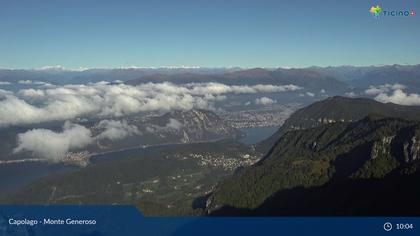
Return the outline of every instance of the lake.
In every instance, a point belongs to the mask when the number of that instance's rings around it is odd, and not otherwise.
[[[77,170],[77,167],[69,166],[62,164],[50,164],[43,162],[25,162],[21,163],[9,164],[4,164],[0,165],[0,197],[4,196],[34,181],[35,180],[51,174],[58,173],[62,173],[68,171]]]
[[[0,165],[0,197],[4,196],[36,180],[48,175],[78,170],[80,168],[73,166],[69,166],[61,163],[51,164],[43,162],[22,162],[24,163],[6,164]],[[177,145],[183,145],[181,144],[166,144],[162,145],[158,145],[145,148],[137,147],[97,154],[92,156],[90,160],[92,164],[97,164],[101,162],[110,161],[135,156],[140,157],[161,152],[162,149],[171,148],[176,148]],[[271,136],[274,132],[278,130],[278,127],[259,127],[257,128],[247,128],[239,129],[245,134],[238,141],[248,145],[257,143]]]
[[[238,140],[243,143],[248,145],[255,144],[269,137],[276,132],[279,128],[279,126],[274,126],[272,127],[262,127],[248,128],[244,128],[240,129],[245,135]]]

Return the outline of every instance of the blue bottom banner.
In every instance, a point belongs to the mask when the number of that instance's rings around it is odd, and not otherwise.
[[[52,206],[0,206],[0,235],[96,235],[178,235],[182,236],[195,235],[210,235],[214,236],[227,235],[324,235],[367,235],[371,236],[378,235],[420,235],[420,217],[144,217],[135,207],[120,205],[105,206],[93,205],[84,205],[72,206],[68,205]]]

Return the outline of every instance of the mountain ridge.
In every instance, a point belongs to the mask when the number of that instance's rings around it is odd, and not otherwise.
[[[289,131],[280,138],[268,154],[256,164],[241,171],[222,181],[215,189],[206,202],[206,211],[210,214],[218,215],[265,214],[284,215],[282,214],[323,215],[333,214],[334,207],[342,207],[337,209],[335,213],[346,215],[346,211],[350,210],[352,206],[358,208],[353,210],[361,214],[379,214],[383,212],[374,208],[362,209],[362,205],[352,204],[336,206],[332,202],[319,199],[313,204],[309,204],[312,208],[300,208],[296,197],[310,201],[301,194],[309,193],[309,189],[321,189],[326,188],[325,193],[340,195],[346,188],[340,187],[341,183],[349,184],[355,189],[364,188],[354,183],[365,181],[369,187],[371,181],[390,181],[394,178],[399,179],[409,179],[410,183],[416,182],[420,175],[419,165],[420,161],[420,123],[416,121],[410,121],[399,118],[381,118],[369,116],[361,120],[354,122],[333,123],[303,130]],[[400,212],[390,208],[383,211],[399,214],[409,208],[402,208]],[[363,200],[353,195],[353,202],[363,202]],[[410,185],[404,185],[404,192],[410,192]],[[419,209],[420,205],[411,201],[414,208]],[[318,191],[314,190],[310,196],[315,196]],[[339,183],[337,187],[328,187],[335,183]],[[281,202],[290,203],[289,207]],[[300,210],[293,211],[293,206]],[[412,190],[413,194],[420,191]],[[323,205],[327,210],[322,210]],[[359,191],[360,196],[364,195]]]
[[[333,96],[300,109],[293,113],[285,122],[282,127],[270,137],[257,144],[257,149],[263,152],[267,152],[274,143],[285,133],[290,130],[303,129],[330,123],[356,121],[361,119],[369,115],[377,115],[387,117],[397,117],[414,120],[420,120],[420,106],[406,106],[389,103],[383,103],[367,98],[350,98],[339,96]]]

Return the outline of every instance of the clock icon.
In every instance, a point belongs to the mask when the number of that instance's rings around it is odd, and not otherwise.
[[[392,229],[392,224],[390,222],[386,222],[383,226],[384,230],[387,231],[391,231]]]

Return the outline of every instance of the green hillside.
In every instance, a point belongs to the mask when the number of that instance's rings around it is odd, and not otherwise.
[[[306,190],[323,187],[333,183],[341,183],[345,186],[346,181],[365,181],[386,179],[390,176],[417,176],[420,156],[420,123],[396,118],[383,118],[371,116],[356,122],[341,122],[328,124],[303,130],[289,131],[281,137],[271,150],[268,155],[256,164],[226,179],[219,184],[207,201],[207,213],[223,214],[230,211],[225,209],[238,209],[257,210],[264,205],[268,210],[272,205],[281,204],[276,200],[267,205],[268,201],[280,193],[282,200],[292,206],[305,205],[295,200],[306,195]],[[411,193],[420,198],[418,190],[413,185]],[[332,202],[314,201],[321,205],[329,206]],[[302,215],[311,213],[308,207],[307,211],[301,210]],[[276,214],[282,214],[281,210],[276,212],[273,207],[271,213]],[[369,198],[373,196],[365,196],[363,192],[356,196]],[[337,212],[346,209],[346,204],[337,210]],[[331,194],[337,194],[338,190],[329,190]],[[282,191],[291,191],[290,195],[282,193]],[[318,214],[325,213],[319,209]],[[371,208],[373,215],[375,210]]]
[[[350,98],[335,96],[326,99],[322,101],[316,102],[295,112],[288,118],[280,129],[270,137],[257,145],[257,149],[262,152],[267,152],[284,133],[290,130],[297,130],[320,126],[321,125],[339,122],[351,122],[360,120],[369,115],[378,115],[386,117],[394,117],[415,120],[420,120],[420,106],[405,106],[389,103],[381,103],[371,99],[361,98]]]
[[[113,157],[108,160],[97,160],[85,168],[68,173],[50,175],[23,188],[2,202],[10,204],[135,204],[145,215],[191,215],[202,214],[200,198],[208,193],[221,178],[230,174],[239,167],[250,165],[260,158],[260,154],[241,144],[231,141],[220,141],[211,143],[182,144],[158,147],[148,153],[131,154],[127,155],[117,152],[113,153]]]

